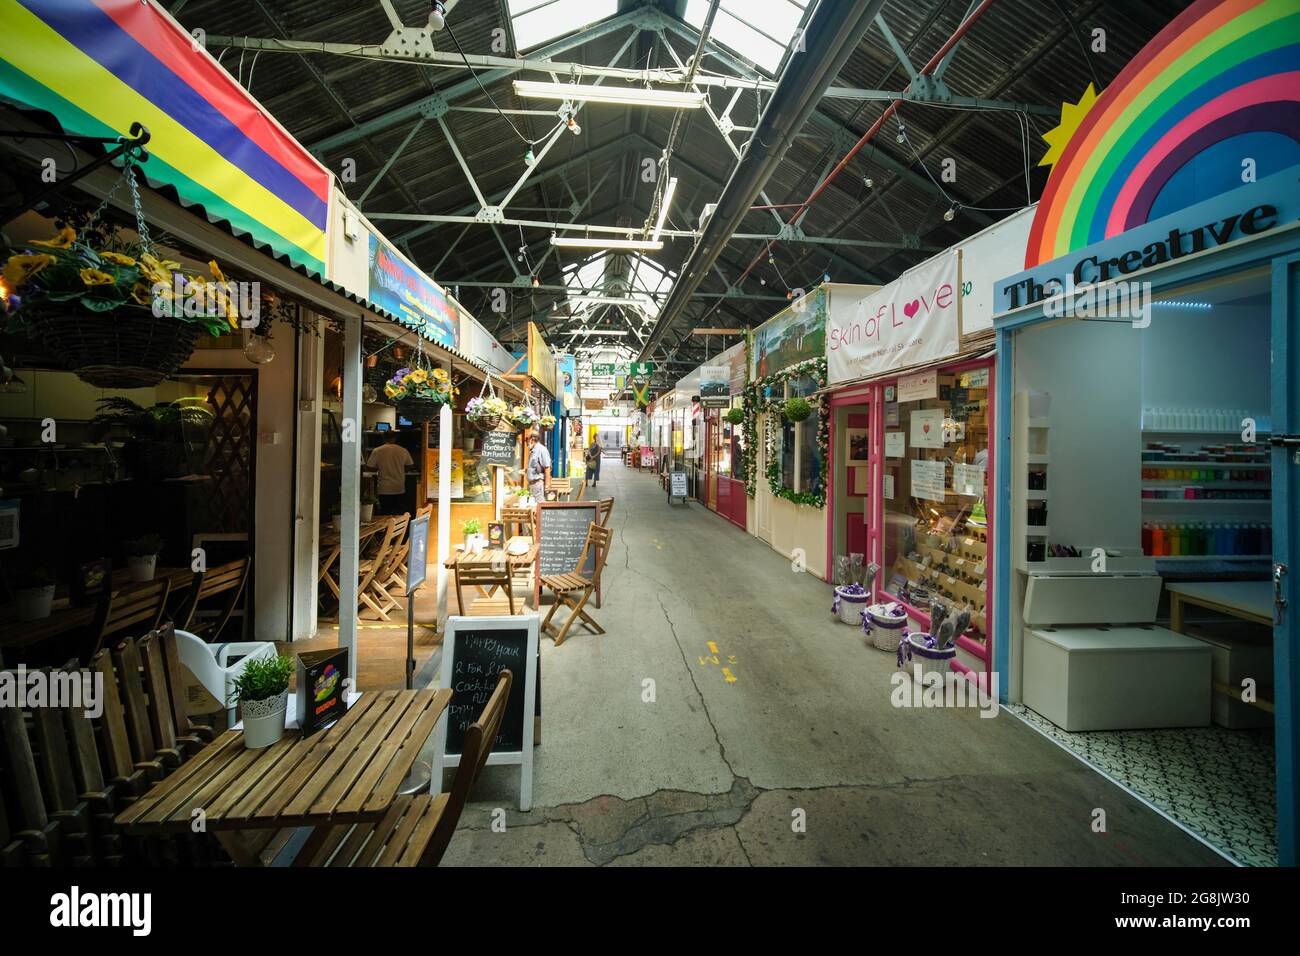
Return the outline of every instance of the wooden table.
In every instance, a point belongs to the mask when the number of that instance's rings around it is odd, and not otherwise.
[[[288,730],[279,743],[257,751],[244,748],[242,730],[226,731],[117,817],[117,823],[129,833],[142,836],[163,836],[191,831],[195,810],[203,810],[206,829],[215,835],[238,865],[259,865],[257,853],[249,848],[246,831],[338,825],[378,821],[392,807],[423,746],[452,698],[450,689],[364,693],[335,725],[305,740],[297,730]]]
[[[1222,581],[1171,584],[1166,586],[1170,596],[1171,630],[1184,634],[1185,605],[1194,605],[1269,627],[1273,627],[1273,596],[1271,583],[1267,581]]]
[[[49,618],[28,622],[20,621],[12,616],[12,607],[0,623],[0,648],[24,648],[75,630],[90,627],[95,617],[96,605],[73,606],[67,597],[56,599]],[[189,568],[157,568],[154,579],[169,578],[172,596],[182,592],[191,584],[195,573]],[[126,591],[135,586],[126,568],[112,572],[111,589],[118,592]]]
[[[499,567],[507,564],[513,577],[514,572],[530,569],[537,561],[540,545],[527,536],[516,536],[509,541],[523,540],[528,543],[528,549],[519,554],[512,554],[506,549],[486,549],[478,553],[454,552],[444,564],[445,568],[454,573],[457,566],[464,567],[473,565]],[[458,612],[464,615],[464,608],[459,607],[459,591],[458,593]],[[479,588],[480,594],[490,596]]]

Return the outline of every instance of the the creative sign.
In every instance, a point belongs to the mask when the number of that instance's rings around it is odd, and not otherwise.
[[[371,232],[369,239],[369,300],[372,305],[393,314],[401,324],[415,331],[426,339],[454,349],[457,345],[459,319],[457,311],[448,301],[440,288],[403,258],[387,243]]]
[[[271,117],[206,51],[157,7],[134,0],[102,0],[75,2],[0,0],[0,97],[52,114],[68,134],[102,137],[127,136],[133,123],[142,123],[152,135],[142,172],[152,183],[173,186],[183,204],[201,204],[211,218],[229,221],[233,228],[311,272],[324,276],[331,174]]]
[[[768,376],[799,362],[820,357],[825,353],[827,318],[827,294],[825,288],[819,288],[795,301],[791,306],[754,330],[751,354],[751,380]]]
[[[831,316],[826,333],[828,378],[831,384],[870,377],[898,368],[919,365],[954,355],[959,351],[958,311],[958,269],[956,253],[950,251],[928,260],[890,284],[863,298],[851,314]]]
[[[1046,159],[1055,161],[1031,227],[1024,265],[1028,270],[1240,187],[1245,182],[1263,180],[1300,162],[1295,119],[1300,102],[1300,13],[1293,0],[1198,0],[1172,20],[1129,63],[1091,105],[1063,110],[1063,125],[1046,137],[1055,146]],[[1183,227],[1206,227],[1214,220],[1190,216],[1182,220]],[[1242,216],[1259,201],[1238,202],[1231,211]],[[1143,246],[1160,241],[1155,236],[1134,247],[1145,260]],[[1001,297],[1001,283],[997,311],[1016,307]],[[1172,255],[1173,237],[1169,236],[1165,251]]]

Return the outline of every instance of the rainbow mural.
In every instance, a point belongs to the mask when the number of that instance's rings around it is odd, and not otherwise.
[[[324,276],[331,174],[271,118],[195,41],[155,6],[135,0],[0,0],[0,96],[23,107],[42,109],[56,116],[66,132],[91,136],[125,135],[134,121],[150,129],[149,160],[141,167],[153,184],[173,186],[184,202],[202,204],[210,217],[228,220],[233,228],[311,272]]]
[[[1027,269],[1242,185],[1243,156],[1258,161],[1257,179],[1300,162],[1300,5],[1294,0],[1198,0],[1166,26],[1127,66],[1079,120],[1050,175],[1031,228],[1025,262]]]

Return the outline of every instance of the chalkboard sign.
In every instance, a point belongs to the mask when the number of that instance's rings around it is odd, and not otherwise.
[[[510,431],[492,431],[484,434],[482,453],[480,463],[484,465],[498,465],[509,466],[518,464],[519,456],[517,450],[517,437],[515,433]]]
[[[540,507],[540,539],[539,562],[541,575],[572,573],[576,571],[589,576],[595,573],[595,550],[588,552],[585,568],[577,569],[590,525],[598,520],[598,502],[543,502]]]
[[[435,782],[440,782],[442,767],[458,765],[469,726],[478,720],[490,698],[502,669],[513,672],[510,696],[488,764],[519,764],[521,768],[521,811],[531,808],[534,719],[536,700],[539,620],[536,614],[517,616],[481,617],[448,617],[442,649],[441,685],[454,693],[444,717],[440,720],[435,760]]]

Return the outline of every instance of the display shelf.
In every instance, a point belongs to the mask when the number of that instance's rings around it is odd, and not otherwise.
[[[1025,536],[1036,538],[1040,537],[1044,538],[1049,537],[1048,526],[1034,526],[1026,525],[1024,531]]]
[[[1224,429],[1190,429],[1168,428],[1143,428],[1141,431],[1143,435],[1149,434],[1154,435],[1187,435],[1216,437],[1221,436],[1241,436],[1241,428],[1222,430]],[[1271,432],[1264,430],[1256,430],[1257,439],[1262,439],[1268,436]]]
[[[1026,490],[1025,493],[1026,500],[1039,501],[1046,501],[1048,498],[1048,492],[1045,490]]]
[[[1140,499],[1143,505],[1153,504],[1158,505],[1171,505],[1184,506],[1189,505],[1212,506],[1245,506],[1272,505],[1272,498],[1230,499],[1200,498],[1150,498],[1144,497]]]
[[[1271,560],[1272,554],[1247,555],[1225,554],[1204,554],[1200,555],[1156,555],[1150,556],[1155,562],[1207,562],[1212,561],[1235,562],[1243,562]]]
[[[1198,481],[1190,479],[1145,479],[1146,483],[1142,485],[1142,491],[1168,491],[1180,488],[1199,488],[1215,490],[1258,490],[1271,489],[1271,483],[1267,482],[1241,481]]]
[[[1045,465],[1050,463],[1050,456],[1045,453],[1032,453],[1026,455],[1026,464],[1043,464]]]

